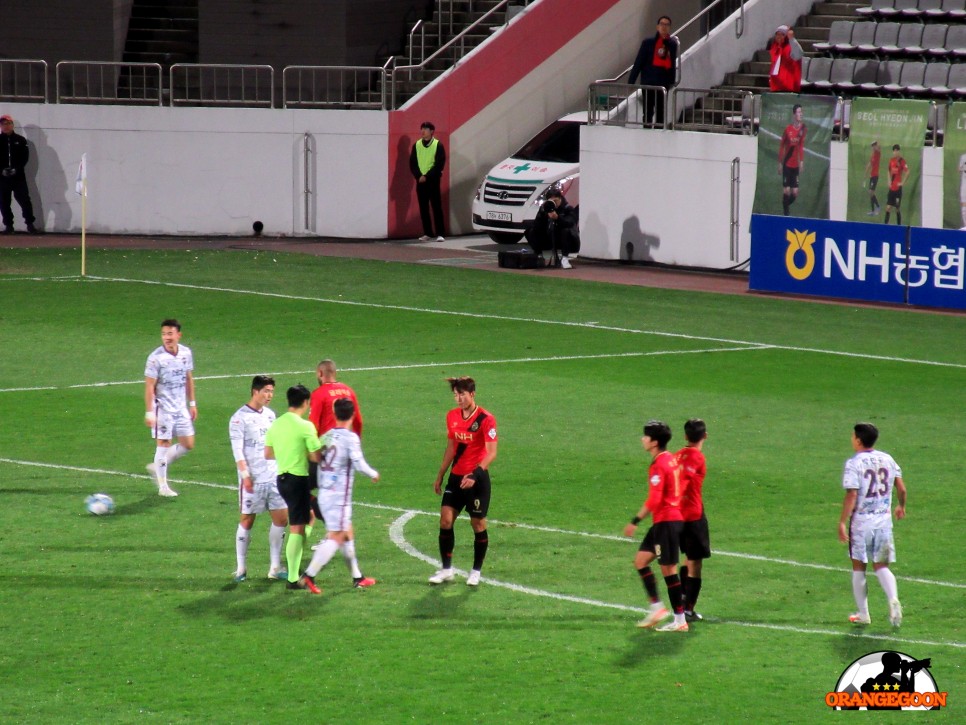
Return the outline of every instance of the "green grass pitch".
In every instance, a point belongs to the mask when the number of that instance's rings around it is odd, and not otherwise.
[[[823,703],[841,673],[856,657],[885,648],[932,659],[932,674],[950,701],[936,721],[959,719],[965,697],[963,604],[966,516],[958,498],[966,447],[966,316],[638,288],[471,270],[258,252],[95,251],[85,281],[70,250],[0,250],[0,637],[0,722],[291,722],[456,723],[799,722],[842,719]],[[314,365],[333,356],[365,412],[364,450],[384,480],[357,480],[355,518],[359,560],[377,586],[355,591],[338,556],[318,578],[325,595],[316,598],[267,580],[267,516],[257,520],[249,556],[249,581],[232,585],[237,506],[226,421],[247,398],[251,375],[271,372],[279,383],[274,410],[284,411],[284,388],[298,382],[314,386]],[[683,421],[696,415],[708,421],[706,503],[715,554],[706,564],[700,609],[708,618],[685,635],[636,630],[646,600],[631,562],[637,545],[619,534],[644,497],[647,459],[640,445],[641,426],[649,417],[668,420],[680,446]],[[490,547],[481,587],[427,585],[437,555],[438,503],[431,486],[445,445],[443,419],[453,402],[444,378],[459,373],[477,378],[479,403],[497,415],[500,437],[490,518]],[[853,608],[846,550],[835,538],[851,424],[863,418],[880,425],[882,446],[900,461],[909,490],[908,518],[896,524],[899,587],[906,621],[893,631],[878,582],[869,576],[872,626],[857,630],[846,621]],[[143,417],[143,365],[165,316],[180,317],[197,362],[197,448],[170,470],[179,499],[160,499],[143,469],[154,451]],[[111,518],[86,515],[82,500],[95,490],[112,494],[119,508]],[[456,525],[456,566],[469,569],[473,537],[464,517]]]

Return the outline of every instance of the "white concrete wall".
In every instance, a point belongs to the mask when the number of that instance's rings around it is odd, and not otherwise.
[[[385,112],[178,108],[21,104],[3,107],[16,118],[17,130],[30,141],[32,157],[27,173],[38,220],[47,231],[80,231],[81,201],[73,189],[80,154],[88,153],[89,191],[86,226],[91,232],[153,234],[250,234],[254,220],[262,220],[266,234],[311,234],[357,238],[386,236],[388,193],[386,185],[388,116]],[[308,132],[315,152],[309,164],[311,199],[308,229],[304,222],[303,137]]]
[[[736,264],[730,255],[731,195],[731,167],[734,157],[740,160],[738,261],[744,261],[750,254],[750,222],[757,178],[757,138],[748,136],[647,130],[608,126],[588,126],[581,130],[581,256],[607,260],[628,260],[627,242],[633,245],[631,260],[723,270]],[[922,209],[923,226],[942,228],[942,148],[923,149]],[[830,219],[846,220],[847,143],[831,143],[830,186]]]

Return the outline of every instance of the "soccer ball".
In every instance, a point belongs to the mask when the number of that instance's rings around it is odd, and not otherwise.
[[[96,493],[89,496],[85,499],[85,506],[87,511],[91,514],[98,516],[113,514],[115,509],[115,505],[114,501],[109,495],[102,493]]]

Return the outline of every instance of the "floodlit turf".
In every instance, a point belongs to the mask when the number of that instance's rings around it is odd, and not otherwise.
[[[956,503],[966,445],[966,317],[628,287],[458,269],[253,252],[96,251],[89,258],[89,280],[79,281],[76,254],[61,250],[1,250],[0,257],[0,492],[4,521],[0,534],[0,722],[576,722],[808,722],[833,717],[823,698],[854,658],[885,648],[932,660],[932,674],[951,704],[936,720],[953,720],[966,697],[963,508]],[[285,387],[300,381],[311,387],[315,362],[331,355],[358,393],[365,415],[364,451],[384,480],[357,479],[355,518],[360,563],[378,585],[355,591],[338,557],[317,579],[325,594],[316,598],[267,580],[267,517],[256,522],[246,583],[232,584],[236,506],[227,419],[247,398],[251,374],[276,374],[281,412]],[[646,459],[639,442],[642,422],[655,416],[671,422],[678,447],[686,417],[708,420],[706,502],[716,554],[707,564],[699,609],[708,617],[685,635],[637,630],[646,601],[631,562],[637,544],[619,536],[644,496]],[[431,488],[444,446],[443,419],[452,402],[444,377],[468,373],[478,380],[478,401],[499,418],[500,455],[493,467],[490,550],[481,587],[427,585],[437,555],[438,501]],[[907,519],[896,524],[899,586],[906,619],[897,632],[888,625],[882,591],[870,576],[871,627],[848,625],[853,606],[846,553],[835,537],[850,425],[869,418],[882,429],[881,446],[900,461],[910,493]],[[196,355],[198,448],[171,468],[177,500],[160,499],[143,470],[154,449],[142,421],[144,357],[159,343],[159,322],[174,315]],[[99,519],[84,513],[84,497],[98,490],[114,496],[117,514]],[[472,534],[465,518],[457,522],[456,567],[471,565]]]

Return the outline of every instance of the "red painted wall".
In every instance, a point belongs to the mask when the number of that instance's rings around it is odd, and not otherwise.
[[[565,4],[567,9],[562,12],[561,3],[545,0],[537,3],[461,63],[457,68],[405,110],[391,111],[389,115],[389,183],[388,234],[390,238],[418,237],[422,232],[413,179],[408,162],[412,146],[419,137],[419,126],[424,121],[432,121],[436,127],[436,136],[446,148],[448,159],[452,156],[449,140],[450,135],[564,46],[621,0],[582,0]],[[448,163],[443,176],[443,210],[449,210],[448,192],[449,178]]]

